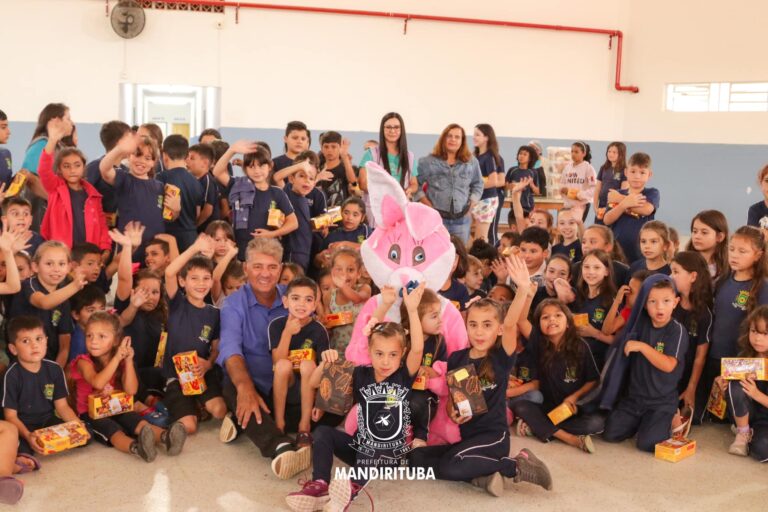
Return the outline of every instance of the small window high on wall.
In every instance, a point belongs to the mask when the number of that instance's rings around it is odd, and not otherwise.
[[[204,128],[220,128],[220,89],[216,87],[156,84],[138,84],[122,83],[120,87],[120,116],[123,121],[132,125],[140,125],[144,123],[154,123],[160,126],[164,136],[172,134],[180,134],[189,139],[197,137]]]
[[[676,112],[768,112],[768,82],[716,82],[712,83],[666,84],[666,110]]]

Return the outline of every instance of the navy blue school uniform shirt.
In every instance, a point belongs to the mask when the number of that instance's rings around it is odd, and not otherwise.
[[[629,272],[630,276],[639,271],[648,270],[653,274],[658,274],[671,275],[671,268],[670,264],[666,264],[663,266],[655,270],[649,270],[645,259],[642,258],[632,263],[632,264],[629,268]]]
[[[221,192],[217,182],[211,173],[208,173],[197,179],[203,194],[203,206],[210,204],[212,207],[212,212],[208,219],[199,226],[197,228],[198,233],[204,232],[208,225],[212,222],[217,220],[221,220],[221,208],[220,204]]]
[[[328,333],[324,326],[316,320],[313,319],[302,327],[298,333],[292,336],[289,345],[289,350],[311,349],[315,349],[315,362],[319,364],[321,360],[321,354],[330,348],[329,337]],[[279,346],[281,335],[285,328],[287,322],[288,316],[283,316],[272,320],[269,324],[268,329],[268,339],[270,352]]]
[[[30,256],[34,256],[35,253],[40,245],[46,241],[38,232],[32,231],[32,236],[27,243],[30,246],[25,250]]]
[[[571,308],[574,314],[588,314],[589,324],[598,330],[601,330],[607,313],[610,308],[610,304],[606,307],[603,303],[603,299],[599,296],[591,299],[588,298],[578,302]],[[584,339],[588,345],[597,364],[598,368],[602,369],[604,364],[609,345],[591,337],[585,337]]]
[[[298,228],[284,237],[287,253],[309,254],[312,243],[312,230],[310,220],[311,216],[310,207],[307,198],[294,192],[288,184],[284,190],[298,219]]]
[[[113,186],[102,179],[99,167],[103,156],[88,163],[86,167],[86,180],[93,185],[102,196],[102,203],[103,211],[108,214],[116,213],[118,205],[118,200]],[[121,165],[120,168],[126,171],[125,167]]]
[[[157,234],[165,232],[165,224],[162,216],[164,195],[164,187],[162,183],[154,179],[140,179],[133,176],[125,169],[117,168],[113,187],[117,200],[119,214],[118,219],[118,229],[122,232],[129,221],[139,221],[145,228],[142,238],[142,245],[154,238]]]
[[[569,244],[565,245],[562,243],[557,244],[552,247],[552,254],[560,254],[564,255],[570,259],[572,263],[578,262],[583,259],[583,255],[581,246],[581,242],[579,240],[575,240]]]
[[[465,285],[453,277],[450,283],[450,287],[446,290],[439,290],[438,293],[453,303],[453,304],[459,311],[463,311],[466,309],[466,305],[470,298],[468,291]]]
[[[510,374],[514,366],[516,358],[514,354],[509,356],[502,346],[490,349],[488,354],[493,370],[495,379],[492,383],[480,378],[480,386],[488,409],[486,413],[474,416],[467,422],[459,426],[462,440],[466,440],[478,435],[488,433],[496,433],[501,434],[508,431],[506,411],[506,391]],[[449,371],[471,364],[475,366],[476,373],[480,374],[480,365],[483,359],[473,359],[469,357],[470,348],[452,352],[449,357],[447,366]]]
[[[273,173],[277,172],[294,164],[294,160],[288,157],[287,155],[283,154],[273,159]]]
[[[620,190],[622,182],[626,181],[626,177],[624,171],[618,171],[613,168],[605,168],[607,169],[602,169],[598,172],[597,181],[601,181],[601,187],[597,207],[599,208],[606,207],[608,194],[610,190]]]
[[[5,191],[8,188],[12,180],[12,156],[10,151],[6,148],[0,148],[0,183],[5,183]]]
[[[760,201],[752,205],[751,205],[748,211],[748,218],[747,225],[756,227],[761,228],[761,222],[765,223],[768,228],[768,207],[765,203],[765,201]]]
[[[309,206],[310,217],[316,217],[325,213],[327,209],[327,200],[322,190],[316,187],[315,186],[305,197]],[[285,188],[286,193],[293,188],[288,182]]]
[[[271,229],[267,226],[268,214],[269,209],[275,208],[281,211],[287,216],[295,212],[285,192],[278,187],[270,186],[267,190],[260,190],[256,188],[252,206],[248,214],[247,223],[247,229],[234,229],[235,239],[238,249],[238,259],[244,262],[246,249],[248,244],[253,237],[252,234],[256,229]],[[236,180],[248,180],[248,177],[239,177],[229,181],[231,185]]]
[[[9,367],[4,378],[3,400],[2,407],[17,411],[18,419],[28,428],[38,428],[55,415],[54,401],[68,397],[68,391],[63,369],[53,361],[44,359],[38,372],[34,373],[26,369],[16,362]]]
[[[508,172],[506,176],[506,183],[519,182],[527,178],[537,179],[537,174],[535,170],[531,169],[522,169],[518,167],[513,167]],[[534,207],[534,198],[533,193],[530,187],[526,187],[521,194],[521,203],[524,210],[530,212]]]
[[[503,159],[498,165],[493,155],[490,151],[486,151],[486,152],[476,157],[482,174],[483,178],[498,174],[504,175],[504,168]],[[498,197],[497,187],[493,187],[489,188],[484,188],[481,200],[485,199],[489,199],[494,197]]]
[[[349,231],[344,230],[341,226],[330,232],[327,237],[324,238],[321,250],[327,250],[331,244],[341,242],[349,242],[358,244],[362,244],[367,239],[370,234],[370,229],[368,225],[362,222],[355,230]]]
[[[673,316],[687,331],[689,339],[689,346],[685,356],[685,362],[683,374],[678,386],[678,390],[682,392],[686,389],[692,372],[698,346],[710,344],[713,322],[713,315],[711,310],[707,306],[701,314],[697,315],[690,311],[685,310],[679,303],[673,312]]]
[[[680,323],[672,318],[666,326],[659,328],[653,327],[650,321],[645,323],[637,341],[642,341],[664,355],[671,356],[677,360],[677,364],[674,370],[668,373],[660,370],[653,366],[645,356],[637,352],[631,354],[630,365],[629,390],[629,398],[637,400],[648,406],[658,405],[675,407],[678,401],[678,383],[683,373],[685,362],[685,358],[689,343],[687,331]]]
[[[163,329],[163,322],[158,312],[147,312],[139,309],[130,325],[124,327],[124,334],[131,337],[134,353],[134,363],[136,368],[150,368],[155,366],[155,361],[160,339]],[[130,299],[122,300],[116,297],[114,305],[119,315],[130,305]]]
[[[179,290],[169,302],[168,327],[167,329],[168,335],[163,365],[163,376],[167,378],[173,378],[177,377],[172,358],[176,354],[191,351],[196,351],[199,358],[209,359],[211,351],[211,343],[220,338],[220,323],[219,310],[212,305],[206,304],[202,307],[197,307],[188,301],[182,290]]]
[[[21,291],[13,297],[8,318],[23,315],[36,316],[42,321],[45,333],[48,339],[46,355],[47,359],[55,360],[59,350],[59,336],[73,333],[73,323],[69,301],[65,301],[51,310],[38,309],[31,304],[30,299],[33,293],[38,292],[48,295],[48,290],[42,285],[37,277],[32,277],[22,282]],[[57,289],[63,288],[65,284],[61,283]]]
[[[544,341],[540,331],[536,328],[532,332],[525,351],[530,351],[530,358],[533,368],[531,375],[531,380],[539,380],[539,389],[544,396],[544,408],[553,408],[562,403],[564,399],[576,392],[588,382],[597,381],[600,377],[598,366],[587,342],[580,339],[581,348],[578,360],[574,363],[569,364],[561,351],[555,351],[553,356],[547,360],[544,356],[543,346]]]
[[[523,383],[527,383],[538,378],[537,376],[535,360],[533,359],[531,350],[529,347],[531,343],[530,340],[526,342],[522,351],[517,353],[515,365],[511,373],[511,375],[519,380]]]
[[[659,207],[660,201],[660,194],[658,190],[654,188],[644,188],[642,192],[648,202],[652,204],[654,208],[653,212],[649,215],[636,217],[625,213],[615,222],[610,226],[614,233],[615,240],[621,245],[627,259],[631,263],[642,258],[639,246],[639,234],[642,227],[645,223],[655,218],[655,214]],[[625,196],[629,194],[629,190],[620,190],[619,193]],[[610,207],[605,211],[610,211]]]
[[[73,244],[77,244],[86,242],[85,213],[85,204],[87,197],[87,193],[84,189],[74,190],[69,188],[71,206],[73,215]]]
[[[431,367],[435,361],[442,361],[447,362],[447,351],[445,341],[442,337],[442,335],[430,335],[425,338],[424,343],[422,364],[421,366]]]
[[[174,185],[180,189],[181,199],[181,210],[177,219],[170,221],[165,220],[165,228],[166,232],[176,237],[181,253],[193,243],[196,236],[196,223],[199,209],[201,209],[204,203],[203,192],[197,179],[183,167],[178,167],[167,170],[158,176],[157,180],[164,184]]]
[[[747,304],[749,300],[752,286],[752,280],[742,281],[736,281],[732,272],[717,288],[714,301],[714,325],[712,335],[712,339],[708,356],[711,358],[736,357],[738,353],[737,343],[741,324],[747,315]],[[768,282],[764,280],[759,289],[757,300],[758,305],[768,304]]]

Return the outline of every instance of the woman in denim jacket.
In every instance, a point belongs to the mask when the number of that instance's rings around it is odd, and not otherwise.
[[[459,125],[454,123],[447,126],[443,131],[431,154],[420,159],[418,163],[418,180],[419,188],[415,198],[437,210],[443,219],[443,223],[449,233],[458,236],[466,245],[470,235],[470,210],[481,197],[483,192],[483,179],[477,159],[471,153],[467,145],[465,130]]]

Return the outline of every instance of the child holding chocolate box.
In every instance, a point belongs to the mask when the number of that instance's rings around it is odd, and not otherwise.
[[[200,234],[194,243],[167,267],[165,274],[166,280],[166,291],[169,301],[167,330],[168,334],[163,363],[163,375],[168,381],[165,392],[164,402],[170,413],[171,419],[181,421],[189,435],[196,432],[198,419],[197,415],[198,405],[202,405],[215,419],[223,419],[227,411],[222,395],[221,386],[222,375],[221,368],[214,363],[218,354],[219,330],[219,310],[204,301],[212,287],[213,261],[197,254],[201,252],[213,252],[213,239],[205,234]],[[204,380],[206,389],[202,394],[191,396],[184,395],[173,361],[173,355],[196,350],[199,362],[194,371],[196,378]],[[179,287],[184,288],[184,293],[180,292]]]
[[[467,390],[481,393],[487,406],[487,413],[461,417],[451,397],[447,398],[445,406],[450,419],[460,426],[461,441],[451,445],[431,446],[415,449],[411,457],[411,466],[434,468],[436,477],[443,480],[470,481],[495,496],[501,495],[505,483],[526,481],[550,490],[552,486],[551,476],[546,466],[526,448],[514,457],[510,457],[510,444],[505,393],[510,373],[514,365],[518,334],[517,324],[532,286],[526,264],[514,254],[506,262],[508,274],[519,290],[504,319],[500,305],[492,299],[480,299],[469,307],[467,315],[467,330],[470,348],[453,352],[448,359],[448,370],[460,369],[454,374],[457,381],[461,378],[460,373],[464,369],[464,377],[472,379],[467,385]],[[478,378],[469,377],[464,367],[472,365]]]
[[[578,218],[586,220],[590,205],[594,200],[597,174],[591,163],[592,156],[589,145],[581,141],[576,141],[571,146],[571,153],[572,161],[568,162],[560,178],[560,192],[564,200],[565,207],[572,209]]]
[[[369,352],[372,366],[356,366],[352,374],[353,401],[358,404],[358,423],[366,430],[353,436],[325,425],[318,426],[314,433],[312,479],[304,483],[302,489],[287,496],[286,501],[291,511],[320,510],[325,503],[325,510],[345,510],[363,487],[367,484],[366,480],[330,480],[334,455],[353,468],[372,467],[399,467],[408,449],[404,444],[403,424],[394,419],[407,413],[411,395],[411,387],[422,362],[423,350],[423,336],[418,315],[418,307],[425,288],[425,282],[409,293],[405,287],[403,293],[411,328],[410,347],[406,357],[407,337],[401,325],[393,322],[378,323],[371,331],[369,338]],[[331,390],[322,388],[324,370],[340,358],[338,351],[331,349],[322,353],[322,364],[317,367],[311,376],[310,385],[326,398],[331,395]],[[364,443],[367,436],[391,439],[395,448],[381,448]],[[381,400],[383,387],[387,400]],[[401,361],[405,357],[405,366]]]
[[[597,386],[599,379],[599,370],[588,343],[581,338],[572,316],[566,305],[556,299],[546,299],[537,308],[532,322],[528,321],[525,308],[518,323],[519,333],[527,339],[526,351],[530,353],[531,364],[530,377],[543,396],[543,403],[539,404],[528,400],[516,401],[512,406],[513,413],[519,418],[516,430],[519,436],[533,435],[545,442],[554,438],[588,453],[594,453],[595,449],[590,436],[601,432],[603,428],[603,418],[585,406],[579,407],[579,401]],[[557,408],[566,411],[564,420],[554,422],[552,413]],[[590,253],[586,259],[584,275],[589,279],[592,272],[589,257],[596,253]],[[610,279],[606,277],[605,282],[611,283]]]
[[[2,405],[5,419],[18,429],[19,443],[19,453],[43,453],[41,445],[37,442],[34,431],[42,428],[60,424],[69,421],[80,421],[67,402],[68,391],[63,370],[55,362],[45,359],[47,341],[42,321],[35,316],[17,316],[10,321],[8,327],[8,348],[16,360],[5,373]]]
[[[571,309],[574,314],[587,314],[586,323],[576,327],[578,335],[584,339],[589,346],[599,370],[603,369],[607,351],[614,338],[613,334],[606,334],[602,332],[603,323],[612,304],[616,292],[613,281],[611,259],[609,255],[601,250],[594,250],[586,255],[583,260],[577,286],[577,298]]]
[[[364,222],[366,214],[365,204],[361,198],[355,197],[349,197],[342,203],[341,210],[342,221],[340,226],[328,234],[323,240],[322,249],[314,258],[314,263],[316,267],[320,268],[329,266],[332,253],[337,249],[343,247],[347,247],[357,251],[364,240],[365,241],[370,234],[370,227]]]
[[[168,455],[178,455],[181,451],[186,438],[186,431],[180,422],[175,423],[167,430],[151,425],[136,412],[128,411],[109,417],[94,419],[89,416],[89,395],[100,394],[106,401],[112,392],[121,390],[130,395],[137,394],[139,384],[133,360],[134,353],[129,336],[120,341],[121,329],[118,317],[103,311],[97,311],[90,316],[86,328],[86,345],[87,353],[77,356],[70,365],[70,374],[75,383],[75,399],[77,412],[101,442],[122,452],[135,455],[146,462],[152,462],[157,456],[156,443],[165,445]]]
[[[333,284],[331,290],[323,294],[323,304],[326,305],[325,312],[329,315],[335,315],[343,313],[351,313],[351,321],[341,325],[329,326],[331,347],[338,351],[343,356],[351,339],[354,323],[362,307],[371,296],[371,286],[360,282],[363,264],[359,251],[344,247],[337,250],[331,256],[331,277]]]
[[[749,378],[742,380],[726,380],[717,376],[716,381],[723,391],[727,389],[727,397],[730,414],[736,425],[736,437],[729,449],[729,453],[742,456],[750,455],[760,462],[768,462],[768,381]],[[768,306],[763,305],[756,308],[743,324],[742,334],[739,339],[740,357],[755,358],[768,358]]]
[[[295,385],[299,385],[301,405],[301,415],[298,426],[297,447],[311,446],[310,424],[315,395],[315,390],[310,385],[310,378],[320,360],[320,354],[330,348],[328,333],[321,323],[313,319],[318,291],[317,283],[306,277],[299,277],[289,283],[283,296],[283,304],[288,311],[288,315],[271,320],[268,327],[268,339],[274,367],[273,395],[275,424],[280,431],[285,432],[286,426],[286,403],[290,391]],[[293,362],[295,357],[298,365]]]
[[[672,421],[677,411],[679,399],[678,383],[682,375],[689,342],[687,330],[672,315],[679,301],[672,279],[664,274],[655,274],[645,280],[623,333],[615,346],[616,352],[606,372],[602,392],[601,407],[613,409],[606,422],[603,438],[610,442],[619,442],[637,435],[637,446],[641,451],[654,452],[655,445],[670,438]],[[618,396],[627,369],[629,373],[628,393],[613,407],[613,402]]]

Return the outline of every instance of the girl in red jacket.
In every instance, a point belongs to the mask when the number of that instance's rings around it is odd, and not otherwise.
[[[48,122],[48,141],[40,157],[38,172],[41,183],[48,194],[48,206],[41,227],[41,235],[47,240],[59,240],[71,249],[75,243],[91,242],[104,251],[109,251],[111,243],[102,204],[102,195],[88,182],[84,179],[85,165],[85,158],[81,151],[73,147],[66,147],[57,152],[54,166],[54,151],[59,140],[72,131],[71,122],[60,118],[55,118]]]

